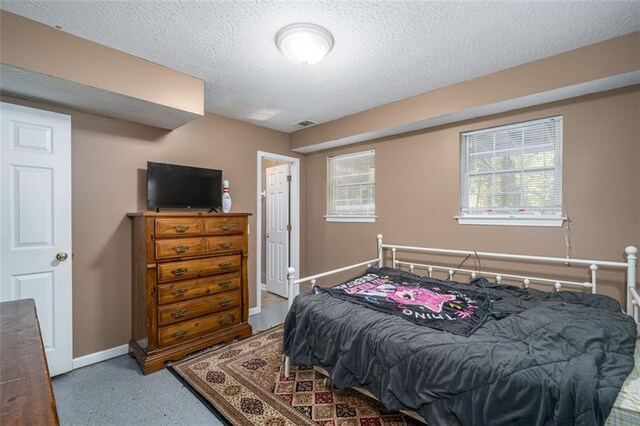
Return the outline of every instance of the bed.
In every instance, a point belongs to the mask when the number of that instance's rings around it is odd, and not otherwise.
[[[336,387],[352,387],[376,397],[389,409],[402,411],[431,425],[442,424],[640,424],[638,393],[640,385],[636,345],[639,297],[636,288],[636,247],[625,248],[627,262],[571,259],[571,265],[588,267],[591,280],[581,282],[464,268],[464,261],[456,267],[416,262],[415,256],[428,254],[539,263],[545,265],[564,264],[568,259],[384,244],[379,234],[376,258],[305,278],[295,279],[295,270],[289,269],[289,313],[284,324],[285,376],[290,374],[290,364],[312,366],[328,375]],[[625,314],[615,300],[597,293],[598,269],[625,269],[629,297]],[[430,314],[417,315],[411,302],[400,301],[398,313],[370,306],[391,288],[402,297],[407,291],[402,285],[424,289]],[[316,286],[318,279],[367,267],[364,273],[329,290]],[[483,315],[472,327],[463,326],[481,306]],[[312,282],[312,292],[298,295],[299,283]],[[554,291],[544,292],[533,288],[534,284],[550,285]],[[445,305],[467,313],[456,316],[445,311]],[[411,252],[411,261],[402,260],[398,255]],[[434,323],[426,326],[419,324],[425,316]],[[564,291],[564,288],[582,288],[582,292]],[[455,282],[462,279],[464,273],[471,283]],[[444,274],[441,280],[435,276],[438,270]],[[388,258],[391,267],[384,267]]]

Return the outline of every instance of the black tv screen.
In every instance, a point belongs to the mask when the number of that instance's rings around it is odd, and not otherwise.
[[[168,208],[197,208],[220,209],[222,205],[222,170],[217,170],[151,162],[147,162],[147,204],[149,209]]]

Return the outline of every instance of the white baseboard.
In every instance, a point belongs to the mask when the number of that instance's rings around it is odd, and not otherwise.
[[[260,313],[261,311],[261,307],[254,307],[249,309],[249,316],[255,315]]]
[[[261,284],[261,289],[262,291],[266,291],[267,289],[266,284],[262,283]]]
[[[76,358],[72,359],[72,368],[75,369],[81,368],[92,364],[100,362],[119,356],[123,355],[128,353],[129,344],[125,344],[120,346],[108,349],[83,356]]]

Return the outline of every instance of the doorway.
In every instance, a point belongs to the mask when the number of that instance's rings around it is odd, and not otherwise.
[[[300,217],[300,162],[298,158],[258,151],[257,156],[257,178],[256,257],[257,261],[256,280],[256,306],[250,309],[250,315],[259,314],[263,308],[275,306],[286,302],[288,293],[286,271],[289,266],[296,268],[296,279],[299,275]]]

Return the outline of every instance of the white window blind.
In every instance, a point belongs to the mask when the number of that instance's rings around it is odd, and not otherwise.
[[[530,217],[560,217],[562,213],[562,116],[553,117],[465,133],[461,134],[461,216],[498,215],[509,217],[525,216]]]
[[[328,216],[375,216],[375,150],[351,154],[329,157],[328,162]]]

